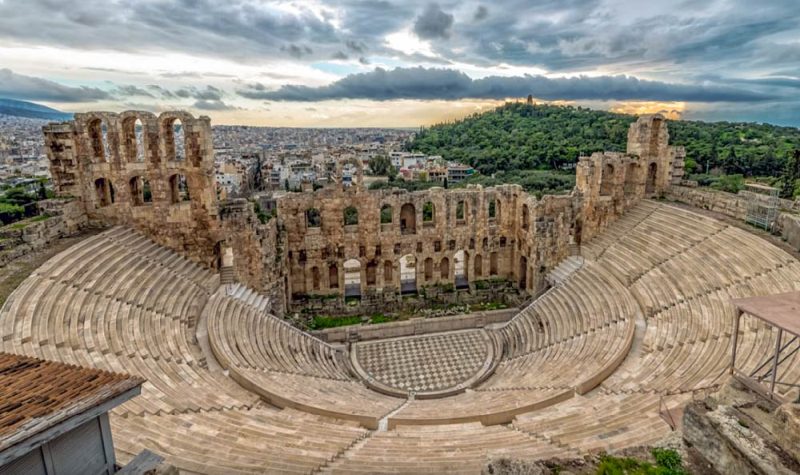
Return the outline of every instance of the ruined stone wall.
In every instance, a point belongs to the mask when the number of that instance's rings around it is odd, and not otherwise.
[[[234,269],[236,280],[270,297],[270,308],[275,315],[283,315],[286,309],[284,280],[286,276],[285,262],[286,258],[283,244],[284,240],[279,230],[277,219],[271,219],[263,224],[256,215],[252,203],[243,198],[220,203],[220,216],[222,232],[225,238],[221,245],[232,250],[234,258]]]
[[[580,216],[577,217],[577,243],[595,236],[609,225],[615,219],[644,198],[660,197],[669,190],[673,180],[673,175],[682,175],[682,165],[685,152],[682,147],[672,147],[668,145],[669,138],[666,122],[662,115],[643,115],[629,127],[627,153],[597,152],[588,157],[581,157],[576,169],[576,188],[580,194],[582,203]]]
[[[216,267],[215,246],[220,239],[214,181],[210,120],[206,117],[195,118],[186,112],[166,112],[159,115],[138,111],[128,111],[120,114],[96,112],[75,115],[75,120],[43,127],[45,142],[55,189],[60,196],[71,196],[79,200],[91,224],[102,226],[120,224],[130,225],[142,231],[160,244],[167,246],[208,267]]]

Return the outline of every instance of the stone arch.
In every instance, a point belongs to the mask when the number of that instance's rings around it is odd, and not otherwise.
[[[345,297],[361,297],[361,262],[356,259],[350,259],[343,262],[344,273]]]
[[[454,254],[453,261],[453,274],[456,288],[469,288],[469,270],[468,266],[469,256],[468,252],[464,250],[459,250]]]
[[[649,195],[656,193],[656,184],[657,178],[658,166],[656,162],[651,162],[648,167],[647,179],[646,182],[645,193]]]
[[[381,208],[380,213],[380,224],[391,224],[393,221],[393,210],[392,206],[388,204],[384,204]]]
[[[416,213],[414,205],[411,203],[406,203],[402,205],[400,213],[400,220],[401,234],[416,234]]]
[[[417,277],[416,258],[413,254],[406,254],[400,258],[400,275],[401,293],[413,293],[417,291],[417,286],[416,281]]]
[[[330,289],[338,289],[339,287],[338,267],[336,263],[331,263],[328,268],[328,285]]]
[[[152,190],[148,179],[141,176],[134,176],[129,181],[129,190],[133,206],[141,206],[152,202]]]
[[[321,214],[318,208],[310,208],[305,211],[306,224],[307,228],[317,228],[321,227]]]
[[[462,224],[466,223],[467,209],[467,204],[465,200],[459,200],[456,204],[455,214],[456,222]]]
[[[366,265],[366,271],[365,269],[366,279],[366,285],[373,286],[377,285],[377,270],[378,264],[374,261],[369,261]]]
[[[475,278],[479,278],[483,276],[482,267],[482,256],[479,254],[474,257],[473,270],[474,279]]]
[[[343,225],[348,226],[354,225],[358,225],[359,221],[359,216],[358,209],[354,206],[347,206],[343,211]]]
[[[436,211],[434,203],[431,201],[426,201],[423,206],[422,215],[423,225],[427,224],[429,225],[435,223],[435,217]]]
[[[605,163],[602,170],[600,193],[601,196],[610,196],[613,194],[614,184],[614,174],[615,170],[613,165],[610,163]]]
[[[160,126],[160,134],[162,141],[165,161],[180,162],[185,162],[189,156],[188,137],[188,132],[187,127],[194,122],[194,117],[185,112],[179,111],[163,112],[158,119]],[[191,161],[193,165],[197,165],[197,157],[192,157]]]
[[[127,111],[120,114],[121,132],[121,141],[124,151],[124,161],[131,163],[146,163],[149,153],[149,141],[146,124],[155,117],[148,113],[133,111]],[[155,162],[152,158],[148,161]]]
[[[109,180],[104,177],[100,177],[95,180],[95,190],[97,202],[97,207],[105,207],[113,204],[115,199],[113,186],[110,180]]]
[[[190,200],[190,189],[185,175],[179,174],[174,174],[169,177],[170,201],[174,204]]]
[[[440,262],[439,267],[440,279],[445,280],[449,280],[450,276],[450,261],[448,257],[443,257]]]
[[[86,122],[86,127],[89,139],[93,160],[94,163],[101,163],[110,161],[106,151],[107,131],[104,131],[104,121],[98,117],[93,117]]]

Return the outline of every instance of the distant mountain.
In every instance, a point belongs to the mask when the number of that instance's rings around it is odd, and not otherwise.
[[[19,117],[59,121],[68,120],[72,118],[72,114],[63,112],[44,106],[30,102],[7,99],[0,98],[0,115],[5,115]]]

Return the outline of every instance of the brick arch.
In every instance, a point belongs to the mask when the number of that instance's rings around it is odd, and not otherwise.
[[[152,127],[157,123],[157,118],[155,114],[145,111],[126,111],[119,114],[121,154],[122,162],[134,163],[138,162],[138,157],[140,153],[144,163],[158,164],[159,160],[158,147],[153,147],[151,135],[153,131]],[[135,126],[138,119],[142,125],[142,143],[139,145],[136,135]]]

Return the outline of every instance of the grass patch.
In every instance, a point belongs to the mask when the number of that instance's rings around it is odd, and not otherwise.
[[[689,475],[682,467],[682,461],[680,456],[675,450],[654,448],[651,452],[656,462],[655,464],[627,457],[616,457],[607,455],[602,457],[600,463],[597,468],[597,475]]]
[[[342,317],[317,315],[313,319],[309,327],[311,330],[318,330],[328,328],[332,328],[351,325],[360,324],[362,320],[360,316],[340,316]]]
[[[400,318],[399,317],[390,315],[386,315],[380,313],[370,316],[370,323],[373,324],[386,323],[396,321]]]

